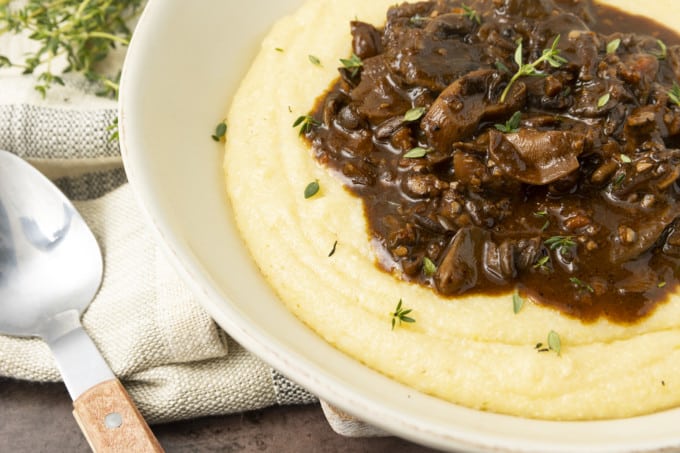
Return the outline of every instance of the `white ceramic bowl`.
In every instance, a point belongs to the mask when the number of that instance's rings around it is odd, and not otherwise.
[[[275,19],[297,7],[303,0],[202,0],[195,2],[180,0],[151,0],[138,24],[123,71],[120,101],[120,129],[125,167],[133,187],[156,234],[211,315],[236,341],[317,395],[344,410],[397,435],[425,445],[448,450],[554,452],[558,451],[601,452],[680,450],[680,409],[626,420],[569,423],[537,421],[476,411],[450,404],[412,390],[374,372],[325,343],[284,308],[262,278],[237,233],[225,193],[222,170],[222,148],[210,138],[216,124],[224,118],[230,100],[259,45],[259,41]]]

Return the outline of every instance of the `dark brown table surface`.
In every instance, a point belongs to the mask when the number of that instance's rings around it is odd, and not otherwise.
[[[375,438],[348,438],[338,435],[329,427],[319,405],[275,407],[241,414],[197,419],[151,426],[153,431],[167,452],[371,452],[425,453],[434,451],[395,437]],[[16,453],[27,452],[90,452],[88,445],[71,414],[72,404],[63,384],[40,384],[0,378],[0,451]]]

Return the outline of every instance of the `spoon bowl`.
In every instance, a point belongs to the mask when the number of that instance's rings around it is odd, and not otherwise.
[[[103,277],[103,260],[96,238],[70,201],[45,177],[28,163],[11,153],[0,150],[0,333],[24,337],[40,337],[48,344],[74,404],[74,415],[93,451],[163,451],[152,432],[80,323],[80,317],[97,293]]]
[[[19,336],[36,336],[49,340],[60,333],[54,331],[55,325],[54,319],[72,313],[79,318],[97,292],[102,279],[103,263],[98,243],[83,219],[64,195],[54,187],[52,183],[26,162],[5,151],[0,151],[0,314],[0,333]]]

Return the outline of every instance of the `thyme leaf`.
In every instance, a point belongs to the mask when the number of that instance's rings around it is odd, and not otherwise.
[[[545,231],[549,226],[550,224],[550,220],[548,219],[549,213],[545,210],[541,210],[543,211],[537,211],[533,213],[534,217],[540,218],[544,218],[546,219],[542,227],[541,226],[541,231]]]
[[[668,93],[668,96],[671,101],[677,105],[680,106],[680,85],[678,85],[678,83],[674,81],[673,85],[671,89]]]
[[[108,138],[108,142],[114,142],[118,140],[119,139],[118,118],[119,117],[115,117],[112,122],[112,123],[107,126],[106,129],[110,134]]]
[[[310,54],[308,56],[309,61],[316,66],[322,66],[320,59],[317,56]]]
[[[545,269],[547,268],[547,264],[550,260],[550,256],[548,255],[544,255],[538,260],[536,262],[533,266],[534,269]]]
[[[212,136],[212,139],[217,142],[221,141],[225,138],[227,130],[227,127],[226,120],[223,120],[223,121],[217,124],[215,128],[215,130]]]
[[[434,275],[437,271],[437,267],[433,261],[429,258],[424,256],[423,261],[423,272],[426,276],[430,277]]]
[[[597,102],[597,107],[600,108],[604,107],[609,101],[611,96],[610,93],[606,93],[600,97]]]
[[[621,38],[617,38],[607,43],[606,48],[606,53],[609,54],[615,54],[619,47],[621,43]]]
[[[409,122],[416,121],[420,119],[424,114],[426,112],[426,108],[424,107],[416,107],[409,109],[404,115],[403,120]]]
[[[559,334],[553,330],[551,330],[548,335],[547,340],[549,350],[554,351],[559,357],[561,354],[561,340]]]
[[[665,60],[667,57],[667,46],[662,40],[658,39],[656,41],[659,47],[659,51],[655,51],[651,53],[659,60]]]
[[[521,310],[523,306],[525,301],[519,294],[515,293],[514,293],[512,297],[513,307],[513,313],[518,314]]]
[[[415,147],[403,155],[404,158],[421,158],[427,155],[427,153],[431,151],[430,150],[420,147]]]
[[[320,186],[318,180],[316,180],[311,182],[305,187],[304,194],[304,199],[308,199],[312,197],[317,194],[320,188]]]

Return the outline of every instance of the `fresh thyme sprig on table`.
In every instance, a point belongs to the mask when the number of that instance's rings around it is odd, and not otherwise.
[[[19,8],[15,6],[10,7],[10,0],[0,0],[0,35],[7,33],[17,34],[26,33],[30,39],[40,44],[37,50],[26,55],[22,61],[13,61],[5,55],[0,55],[0,67],[17,67],[22,69],[25,74],[37,73],[37,83],[34,88],[45,96],[48,89],[55,84],[63,84],[62,73],[73,72],[80,73],[88,80],[99,86],[97,95],[117,97],[120,73],[114,76],[105,74],[100,70],[99,65],[117,45],[126,46],[129,42],[132,33],[127,24],[140,12],[144,0],[29,0]],[[62,70],[54,69],[56,58],[64,58],[67,66]]]
[[[560,35],[557,35],[549,49],[544,49],[541,57],[530,63],[522,64],[523,54],[523,47],[521,39],[518,41],[516,50],[514,55],[514,59],[519,68],[508,83],[501,95],[500,102],[503,103],[511,87],[517,79],[524,76],[537,75],[541,73],[536,69],[541,63],[546,62],[552,67],[557,68],[568,62],[565,58],[559,55],[560,51],[558,47]]]

